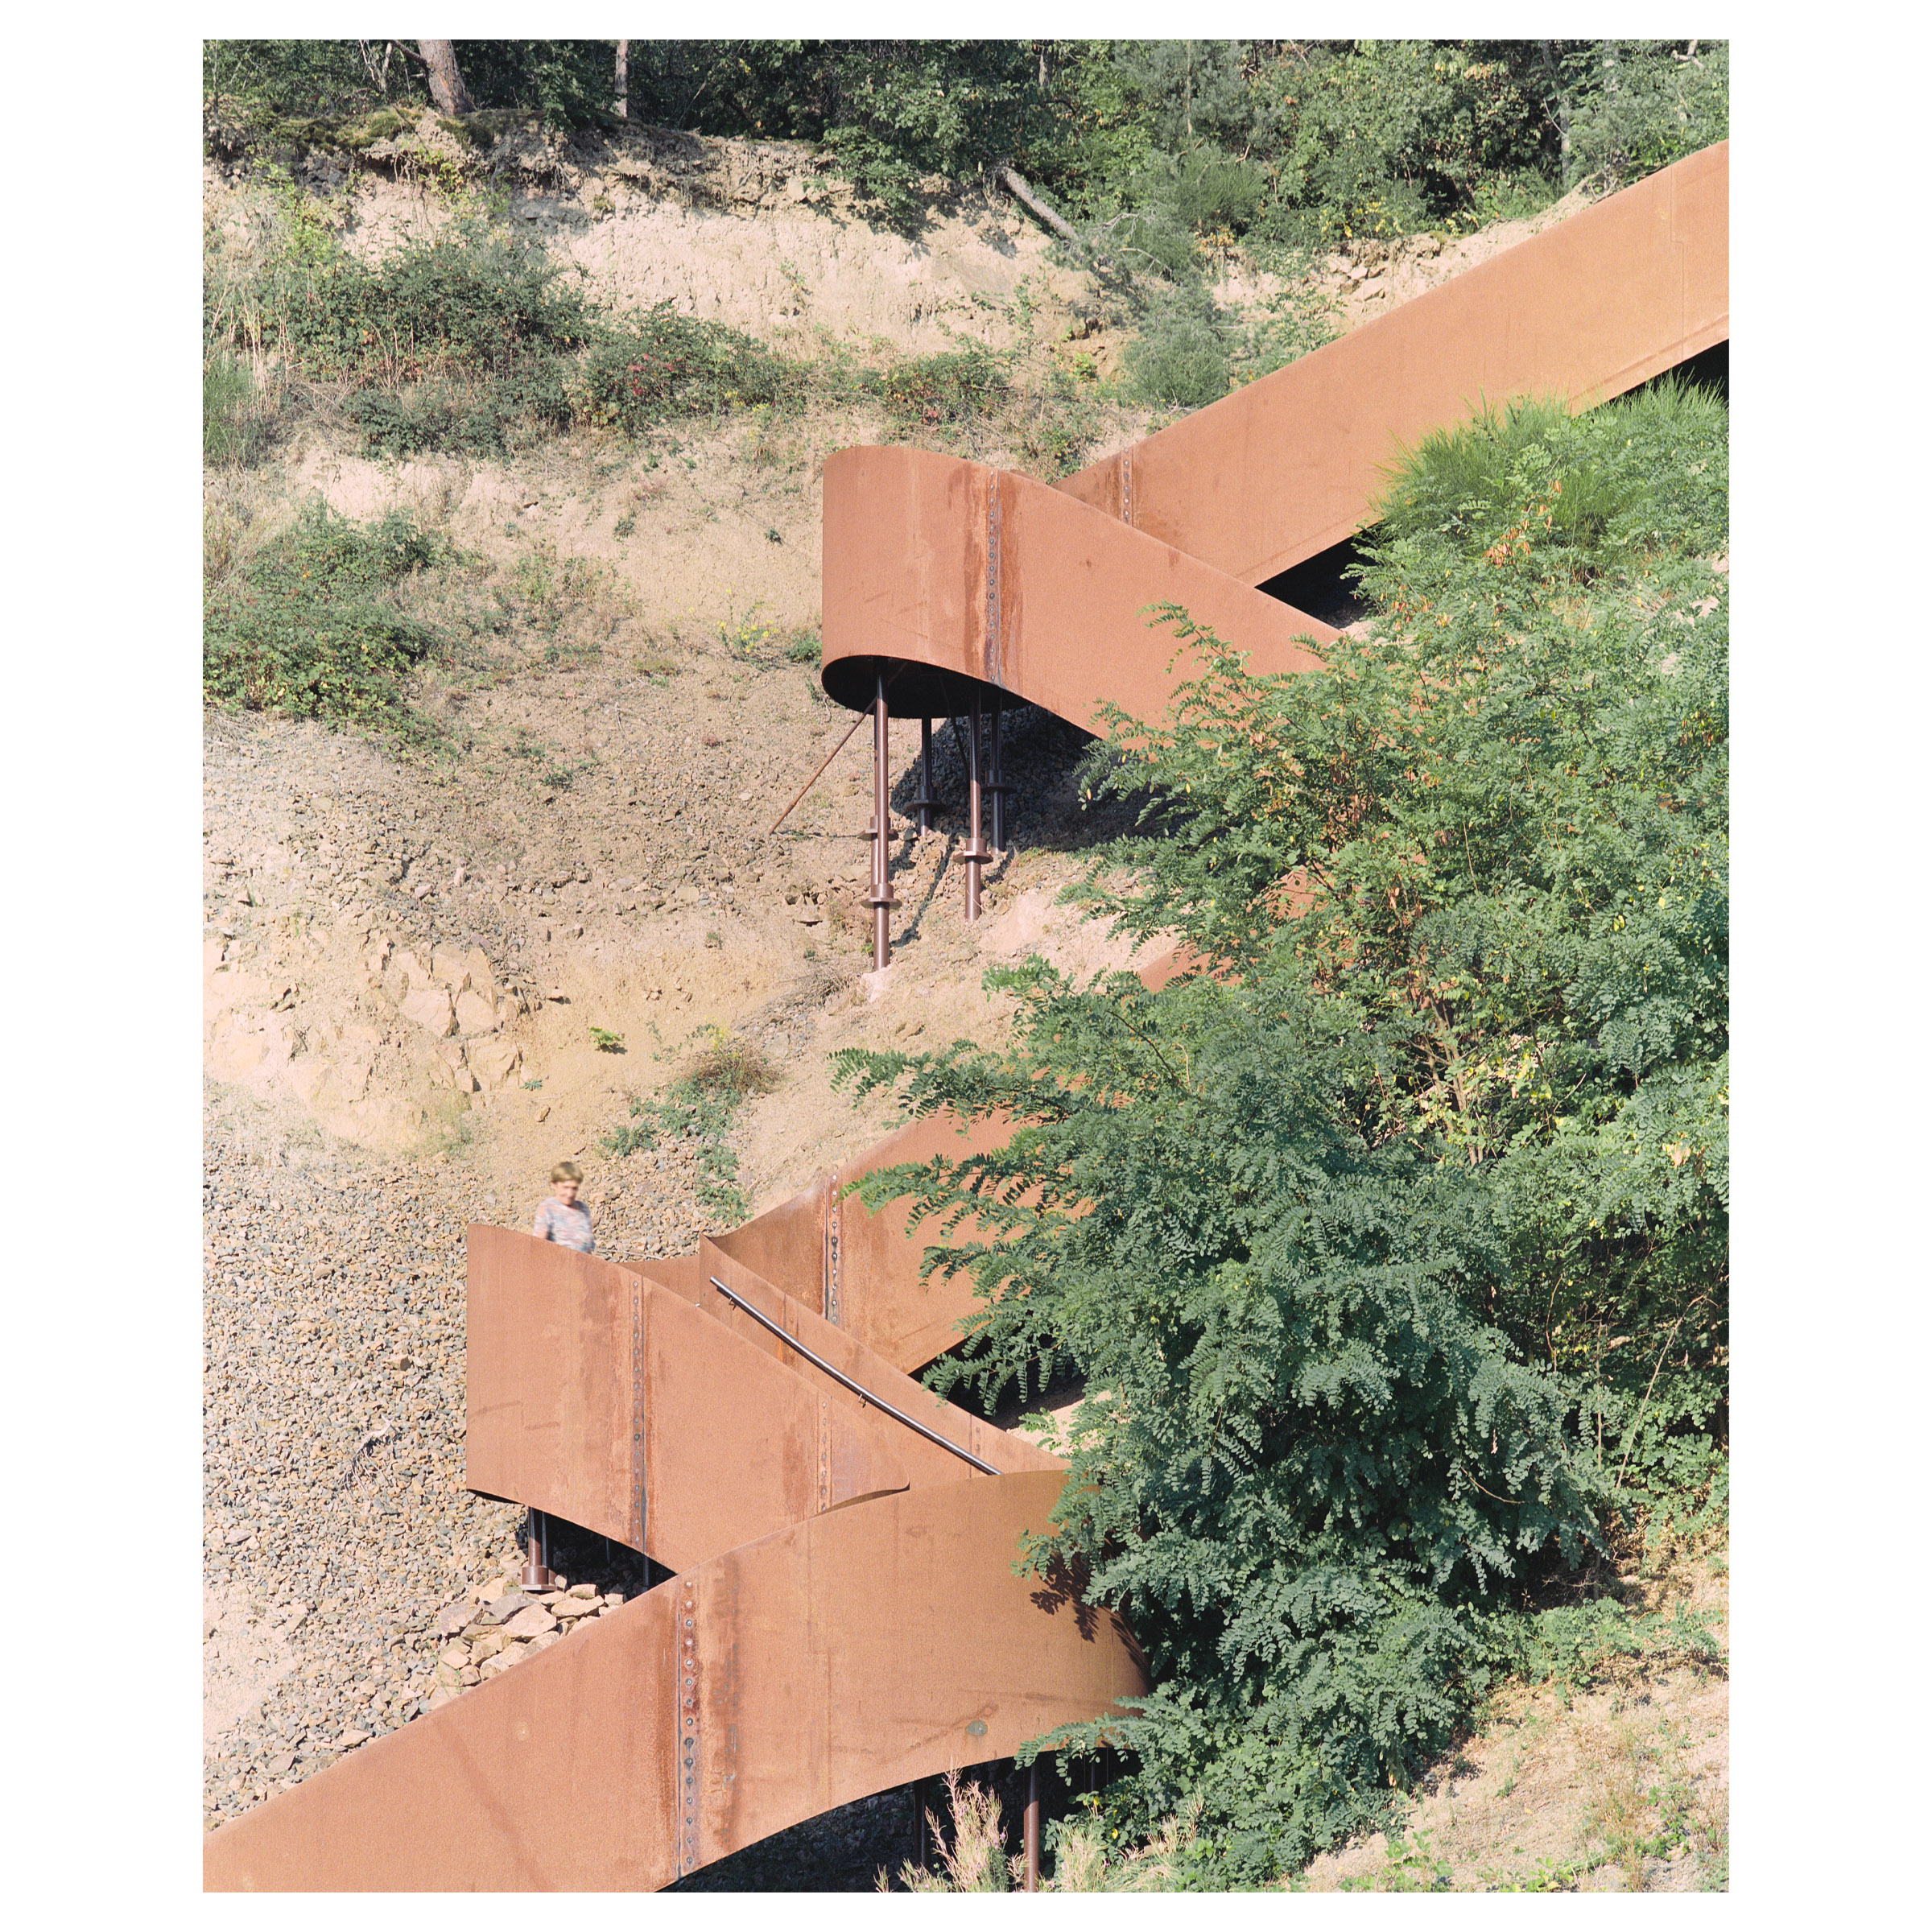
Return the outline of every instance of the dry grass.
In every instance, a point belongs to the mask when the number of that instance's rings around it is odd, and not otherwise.
[[[1003,1892],[1019,1889],[1024,1879],[1024,1857],[1005,1852],[1003,1810],[996,1791],[968,1782],[954,1771],[946,1775],[947,1825],[928,1810],[927,1826],[936,1852],[937,1869],[906,1860],[894,1880],[881,1870],[877,1889],[927,1893]],[[1064,1823],[1059,1830],[1051,1872],[1042,1872],[1040,1889],[1052,1893],[1109,1893],[1161,1891],[1173,1888],[1182,1859],[1196,1837],[1198,1806],[1168,1820],[1149,1843],[1109,1858],[1098,1822]]]
[[[897,1879],[902,1889],[919,1893],[1001,1893],[1012,1889],[1020,1862],[1005,1851],[1003,1809],[995,1790],[962,1781],[957,1770],[952,1770],[945,1777],[950,1840],[939,1818],[928,1810],[926,1820],[939,1860],[936,1872],[907,1860],[902,1866]],[[891,1889],[891,1881],[881,1869],[877,1887],[882,1891]]]
[[[780,1072],[757,1046],[720,1027],[708,1030],[704,1044],[687,1059],[680,1071],[680,1079],[698,1088],[733,1099],[773,1093],[782,1082]]]

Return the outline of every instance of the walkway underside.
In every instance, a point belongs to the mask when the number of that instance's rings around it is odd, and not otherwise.
[[[1133,1639],[1115,1618],[1012,1567],[1023,1535],[1045,1534],[1064,1473],[1056,1459],[933,1397],[909,1376],[953,1344],[973,1297],[964,1282],[922,1279],[902,1207],[869,1216],[845,1190],[877,1167],[997,1145],[998,1126],[920,1121],[787,1202],[683,1260],[618,1267],[493,1228],[470,1231],[467,1484],[612,1537],[677,1572],[667,1583],[208,1835],[205,1883],[214,1889],[650,1889],[823,1810],[919,1777],[1002,1757],[1061,1723],[1104,1716],[1146,1686]],[[1170,600],[1272,671],[1308,668],[1335,633],[1254,588],[1359,529],[1396,445],[1512,395],[1562,394],[1577,408],[1613,396],[1728,338],[1728,147],[1714,147],[1651,178],[1057,487],[915,449],[844,451],[825,471],[824,685],[838,700],[906,718],[960,714],[998,691],[1094,729],[1106,704],[1152,719],[1191,669],[1143,610]]]

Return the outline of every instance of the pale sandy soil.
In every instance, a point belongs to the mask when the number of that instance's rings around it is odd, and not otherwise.
[[[782,647],[815,633],[819,600],[819,480],[827,453],[884,433],[878,418],[817,409],[796,419],[667,432],[646,445],[556,443],[506,463],[372,460],[314,432],[258,471],[208,480],[210,549],[243,555],[313,493],[358,518],[400,506],[473,559],[438,592],[444,615],[496,602],[510,621],[423,691],[454,757],[402,762],[358,737],[248,716],[210,719],[205,749],[204,1014],[211,1131],[250,1212],[287,1216],[283,1197],[377,1202],[402,1185],[428,1233],[410,1275],[456,1295],[466,1217],[526,1224],[556,1158],[580,1160],[605,1253],[678,1253],[708,1226],[686,1154],[605,1157],[599,1143],[715,1029],[736,1030],[770,1061],[775,1085],[739,1119],[740,1184],[755,1209],[774,1204],[894,1124],[883,1101],[855,1109],[829,1084],[837,1050],[999,1037],[1008,1009],[980,984],[985,968],[1034,949],[1082,972],[1126,962],[1125,950],[1053,902],[1100,828],[1077,809],[1071,736],[1039,719],[1014,746],[1022,792],[1013,852],[990,878],[988,919],[969,930],[960,915],[959,771],[943,744],[941,828],[924,843],[894,820],[901,926],[895,965],[868,997],[866,732],[860,731],[777,834],[769,824],[849,723]],[[828,339],[921,353],[960,338],[1010,342],[1022,284],[1050,337],[1084,330],[1091,283],[1047,262],[1043,239],[1007,206],[960,201],[914,243],[860,224],[799,151],[771,144],[725,157],[709,184],[675,190],[665,155],[629,174],[554,169],[513,185],[513,212],[605,298],[674,303],[802,350]],[[1575,1864],[1570,1882],[1682,1889],[1719,1870],[1727,1740],[1725,1683],[1682,1672],[1558,1703],[1546,1691],[1508,1706],[1436,1778],[1416,1820],[1460,1885],[1526,1883]],[[353,1611],[355,1586],[274,1571],[264,1541],[230,1542],[247,1509],[212,1491],[205,1683],[211,1789],[231,1811],[285,1777],[305,1728],[333,1736],[387,1626]],[[330,1562],[376,1577],[427,1480],[454,1528],[415,1608],[504,1559],[511,1513],[456,1496],[441,1451],[369,1464]],[[1322,268],[1323,286],[1351,326],[1570,211],[1575,198],[1527,224]],[[406,182],[361,188],[341,213],[351,246],[374,252],[448,219],[447,206]],[[1690,1818],[1676,1856],[1605,1853],[1660,1806]],[[1316,1863],[1310,1883],[1387,1882],[1387,1848],[1377,1840]],[[245,1438],[245,1384],[210,1383],[210,1440]],[[297,1674],[349,1688],[314,1707],[289,1703]],[[910,795],[910,730],[894,746],[895,812]],[[212,182],[211,222],[246,226],[246,209]],[[454,1335],[435,1358],[443,1389],[460,1387],[460,1346]],[[288,1276],[309,1297],[328,1293],[320,1252]],[[382,1294],[369,1290],[370,1353],[391,1344]],[[249,1443],[252,1459],[304,1456],[295,1436]]]

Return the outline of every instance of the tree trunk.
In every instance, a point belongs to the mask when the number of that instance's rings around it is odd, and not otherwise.
[[[628,39],[620,39],[616,42],[614,113],[620,120],[628,119]]]
[[[419,39],[417,45],[429,70],[429,85],[434,103],[443,114],[452,116],[464,115],[473,112],[473,104],[460,74],[451,39]]]
[[[1551,41],[1543,40],[1538,43],[1549,79],[1559,135],[1559,169],[1562,184],[1566,190],[1569,188],[1571,147],[1571,116],[1558,59]]]
[[[1038,197],[1022,176],[1008,163],[1000,163],[993,171],[993,179],[1036,216],[1047,227],[1076,247],[1080,246],[1078,233],[1059,215]]]

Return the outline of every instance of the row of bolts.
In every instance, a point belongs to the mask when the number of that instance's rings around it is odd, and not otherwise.
[[[1003,695],[996,687],[992,690],[989,724],[977,693],[968,719],[968,836],[959,857],[965,869],[964,918],[970,923],[981,916],[981,869],[995,852],[1006,849],[1006,795],[1014,789],[1001,775]],[[873,908],[873,961],[875,972],[890,963],[890,916],[896,900],[890,885],[888,809],[890,724],[886,694],[886,676],[882,668],[876,673],[873,706],[873,817],[866,835],[873,843],[871,890],[865,902]],[[920,789],[914,802],[921,832],[930,830],[935,805],[931,780],[931,719],[921,718]],[[990,795],[992,844],[988,846],[982,835],[983,800]]]
[[[548,1591],[555,1586],[555,1576],[549,1565],[549,1523],[547,1513],[533,1509],[528,1512],[527,1558],[522,1579],[522,1588],[534,1591]],[[1026,1802],[1023,1810],[1022,1837],[1025,1891],[1038,1890],[1040,1868],[1040,1806],[1038,1764],[1029,1768]],[[919,1861],[923,1866],[927,1855],[926,1814],[914,1788],[914,1802],[918,1814]],[[611,1552],[608,1538],[605,1539],[607,1560]],[[685,1728],[690,1728],[693,1720],[687,1719]],[[1090,1790],[1096,1783],[1090,1775]],[[687,1801],[680,1796],[680,1806]]]

